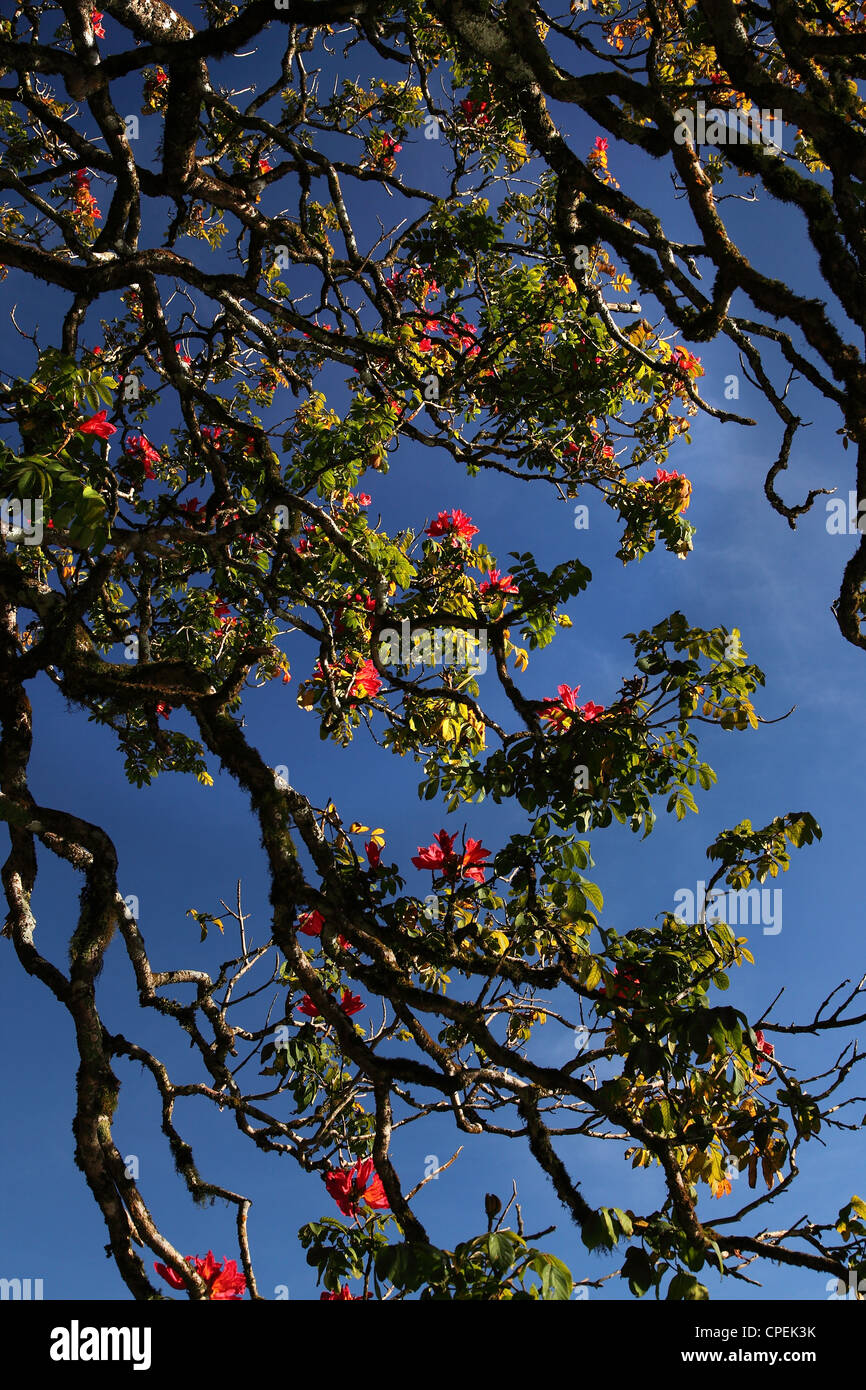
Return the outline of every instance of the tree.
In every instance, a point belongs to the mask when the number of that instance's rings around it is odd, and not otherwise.
[[[862,7],[847,3],[761,4],[689,0],[684,3],[571,3],[569,18],[528,0],[478,7],[460,0],[435,0],[429,7],[482,88],[506,97],[555,179],[554,234],[563,254],[581,264],[599,243],[610,247],[688,341],[701,343],[723,334],[738,348],[741,369],[764,396],[783,427],[779,453],[766,475],[764,490],[771,505],[793,527],[827,488],[811,488],[803,502],[786,502],[776,487],[804,421],[787,399],[793,382],[800,379],[839,411],[841,444],[856,446],[857,548],[845,568],[834,611],[845,640],[866,648],[866,530],[859,524],[866,483],[864,364],[856,333],[863,331],[863,212],[864,108],[858,88],[866,60]],[[576,151],[558,112],[572,103],[613,135],[658,160],[670,156],[675,189],[694,222],[696,241],[685,241],[666,232],[662,207],[646,207],[608,176],[600,189],[596,162]],[[774,248],[805,227],[830,304],[773,274]],[[753,220],[772,214],[774,230],[747,255],[739,231],[743,201],[755,204]],[[624,340],[596,295],[593,305],[617,343]],[[747,193],[733,191],[744,177],[753,181]]]
[[[694,913],[621,933],[603,922],[587,835],[618,822],[649,835],[659,802],[683,819],[716,777],[699,752],[698,726],[754,731],[761,670],[747,659],[736,628],[698,629],[680,612],[631,636],[635,663],[606,709],[565,683],[539,701],[520,690],[531,652],[549,645],[592,576],[577,558],[545,571],[527,550],[499,563],[459,507],[389,535],[358,488],[368,471],[386,474],[406,447],[443,451],[471,474],[506,474],[572,499],[593,489],[623,522],[618,558],[630,563],[660,543],[685,560],[692,546],[688,479],[663,465],[699,406],[700,361],[643,318],[617,329],[607,299],[630,284],[594,238],[588,257],[563,211],[575,201],[607,239],[629,265],[642,243],[615,192],[603,138],[586,154],[584,199],[517,77],[478,55],[491,36],[455,6],[380,8],[208,4],[209,26],[198,30],[164,5],[107,0],[105,16],[75,0],[29,7],[2,25],[3,262],[20,278],[49,283],[64,311],[49,345],[33,340],[34,365],[4,383],[2,469],[8,547],[3,557],[2,810],[12,844],[2,872],[16,957],[71,1014],[79,1049],[75,1155],[108,1227],[110,1251],[135,1298],[157,1298],[166,1283],[196,1298],[258,1296],[247,1227],[248,1197],[207,1179],[175,1113],[190,1094],[228,1112],[252,1144],[320,1173],[343,1218],[308,1223],[300,1237],[331,1298],[383,1293],[451,1298],[572,1297],[573,1276],[489,1195],[486,1231],[447,1251],[421,1225],[391,1152],[394,1125],[448,1112],[461,1135],[523,1139],[591,1251],[628,1244],[620,1270],[632,1293],[701,1300],[704,1264],[734,1275],[756,1258],[842,1277],[864,1261],[866,1207],[854,1196],[833,1220],[803,1221],[794,1232],[750,1232],[748,1217],[796,1179],[798,1145],[844,1124],[842,1089],[861,1055],[854,1043],[824,1077],[797,1078],[766,1036],[854,1026],[860,986],[804,1024],[758,1023],[717,997],[750,952],[714,908],[714,895],[775,877],[821,831],[806,810],[723,831],[707,850],[716,868]],[[133,906],[122,896],[111,830],[37,801],[27,781],[33,734],[29,684],[46,680],[116,739],[129,780],[139,787],[166,773],[229,774],[245,792],[261,835],[273,919],[265,944],[248,942],[243,902],[192,908],[203,938],[233,918],[237,953],[214,974],[188,962],[156,972]],[[345,746],[360,735],[422,765],[421,796],[467,816],[467,831],[434,831],[411,862],[433,876],[427,896],[407,890],[408,866],[388,862],[387,829],[346,822],[335,802],[318,805],[257,750],[244,724],[257,687],[301,675],[297,698],[324,739]],[[159,1228],[111,1133],[123,1062],[143,1065],[161,1099],[163,1133],[193,1200],[235,1204],[241,1267],[183,1254]],[[102,1023],[97,978],[115,934],[123,945],[142,1005],[188,1036],[203,1079],[183,1084],[149,1046]],[[555,1141],[563,1135],[626,1142],[634,1167],[658,1171],[643,1212],[589,1204]],[[84,881],[66,969],[41,950],[30,902],[44,855],[69,862]],[[247,102],[215,77],[219,61],[265,31],[284,45]],[[526,823],[494,852],[469,832],[473,802],[517,802]],[[318,65],[361,50],[364,64],[398,63],[396,79],[339,76],[330,96]],[[765,1188],[723,1223],[708,1216],[706,1198],[730,1190],[731,1166]],[[402,141],[417,133],[441,161],[423,186],[401,176]],[[132,78],[160,148],[145,158],[119,89]],[[536,1030],[550,1019],[576,1039],[565,1066],[539,1060]],[[659,283],[650,284],[674,324],[696,328]],[[489,654],[498,689],[483,703],[478,679]],[[755,366],[741,323],[719,319]],[[376,1000],[385,1007],[381,1027],[355,1021]],[[260,1000],[270,982],[279,997],[278,1024]],[[548,164],[531,164],[527,136]]]

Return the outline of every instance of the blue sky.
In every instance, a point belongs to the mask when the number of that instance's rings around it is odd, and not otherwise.
[[[534,657],[522,687],[533,698],[553,694],[558,683],[581,684],[582,697],[606,704],[631,669],[624,633],[654,624],[677,608],[698,626],[739,626],[746,651],[767,673],[757,712],[771,719],[796,706],[790,719],[747,734],[705,733],[703,753],[719,774],[718,784],[699,798],[700,814],[680,823],[662,816],[645,842],[618,826],[593,836],[594,877],[606,894],[602,921],[625,932],[672,908],[675,891],[709,877],[704,847],[723,829],[748,816],[756,826],[789,810],[811,810],[823,828],[824,840],[795,854],[791,872],[769,885],[783,890],[783,929],[774,936],[746,928],[757,963],[736,973],[727,999],[757,1018],[783,986],[773,1018],[803,1021],[839,981],[862,973],[862,894],[856,881],[863,836],[857,813],[866,765],[861,734],[865,658],[842,641],[830,608],[855,538],[828,534],[822,498],[794,533],[765,501],[762,482],[778,446],[779,430],[743,377],[737,409],[760,418],[754,430],[697,417],[691,446],[675,445],[669,464],[691,477],[695,550],[684,562],[661,550],[626,568],[614,558],[619,532],[612,514],[589,494],[590,529],[575,531],[572,508],[549,488],[486,475],[468,480],[445,454],[403,445],[386,478],[371,472],[362,483],[387,530],[423,524],[443,508],[463,506],[498,559],[529,549],[546,568],[577,554],[594,572],[591,587],[568,608],[575,626]],[[220,897],[231,903],[240,877],[254,941],[267,934],[267,887],[257,833],[235,783],[220,775],[211,790],[169,774],[140,792],[127,784],[109,732],[93,727],[44,680],[33,691],[36,729],[31,787],[38,802],[65,807],[108,828],[120,854],[122,891],[136,896],[153,967],[215,965],[230,952],[217,933],[201,947],[188,908],[216,911]],[[0,980],[4,1110],[10,1137],[2,1161],[3,1276],[44,1278],[46,1297],[121,1298],[130,1296],[103,1248],[108,1236],[82,1176],[74,1166],[71,1126],[76,1059],[71,1024],[44,989],[21,972],[8,941],[0,940],[9,960]],[[493,850],[526,821],[518,805],[467,807],[453,817],[417,798],[418,767],[382,752],[360,736],[346,751],[319,741],[314,717],[295,706],[297,687],[312,665],[298,651],[290,687],[276,682],[246,700],[247,733],[272,765],[286,764],[292,781],[320,806],[333,796],[345,820],[385,827],[388,854],[425,893],[430,879],[410,868],[408,859],[444,825],[481,838]],[[483,1193],[508,1194],[515,1179],[528,1232],[557,1224],[539,1243],[564,1257],[577,1278],[596,1278],[614,1265],[587,1251],[522,1144],[457,1134],[450,1121],[396,1132],[393,1159],[407,1187],[420,1180],[430,1154],[443,1163],[463,1142],[461,1158],[422,1192],[416,1207],[436,1243],[446,1246],[484,1230]],[[206,1177],[253,1196],[250,1232],[259,1285],[266,1297],[286,1286],[292,1299],[318,1296],[295,1235],[299,1225],[334,1210],[319,1180],[243,1141],[230,1117],[190,1100],[177,1113]],[[193,1207],[159,1133],[155,1091],[139,1068],[120,1061],[121,1098],[114,1129],[121,1152],[138,1158],[142,1192],[161,1228],[183,1251],[235,1256],[234,1209]],[[801,1150],[802,1177],[791,1195],[758,1213],[758,1222],[777,1227],[805,1212],[826,1221],[862,1186],[856,1135],[840,1133]],[[834,412],[794,388],[795,408],[814,423],[800,435],[790,470],[778,486],[797,501],[810,486],[853,487],[853,456],[842,451]],[[153,1046],[179,1077],[192,1077],[193,1056],[160,1019],[139,1013],[122,945],[112,943],[99,989],[104,1024]],[[593,1205],[648,1207],[658,1181],[632,1171],[614,1146],[562,1140],[559,1148]],[[790,213],[769,202],[736,206],[745,246],[780,275],[819,291],[808,249]],[[40,949],[63,965],[80,886],[72,871],[43,854],[35,902]],[[625,188],[670,207],[672,233],[683,210],[668,198],[666,172],[611,142],[610,165]],[[824,1299],[823,1276],[766,1267],[764,1290],[729,1280],[713,1297]],[[11,274],[0,290],[3,312],[17,302],[20,322],[39,323],[46,343],[61,310],[56,296]],[[732,344],[699,345],[706,373],[699,386],[708,401],[724,408],[724,377],[739,370]],[[842,1040],[776,1040],[779,1054],[804,1076],[833,1060]],[[423,177],[430,150],[420,133],[405,139],[400,165],[409,180]],[[569,1060],[570,1036],[549,1023],[539,1039],[546,1060]],[[573,111],[567,119],[577,149],[588,149],[598,130]],[[7,331],[0,366],[14,371],[20,348]],[[746,1182],[742,1177],[712,1215],[735,1211]],[[591,1299],[623,1298],[626,1286],[614,1279]]]

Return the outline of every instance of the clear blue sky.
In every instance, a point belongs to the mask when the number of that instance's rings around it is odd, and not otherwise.
[[[605,893],[604,921],[625,932],[672,908],[675,891],[708,877],[705,847],[720,830],[748,816],[757,826],[788,810],[811,810],[824,829],[824,841],[795,854],[792,871],[771,885],[783,889],[783,929],[776,936],[748,927],[757,964],[736,973],[728,999],[757,1018],[784,985],[775,1018],[801,1021],[840,980],[863,972],[862,895],[855,880],[864,837],[856,816],[866,766],[861,731],[866,661],[841,639],[829,607],[855,538],[827,534],[823,498],[794,534],[763,497],[763,478],[777,448],[779,431],[743,377],[738,409],[762,421],[750,430],[698,417],[691,446],[676,445],[669,464],[691,477],[695,550],[684,563],[662,550],[625,569],[614,557],[619,532],[611,513],[589,495],[589,531],[574,530],[572,508],[550,489],[489,475],[467,480],[446,456],[403,446],[386,479],[371,473],[362,483],[387,529],[422,524],[443,508],[464,507],[495,555],[531,549],[545,568],[576,554],[591,567],[595,582],[569,609],[575,626],[534,657],[523,685],[530,697],[553,694],[558,683],[581,684],[582,697],[606,704],[631,668],[624,633],[651,625],[678,608],[695,624],[739,626],[747,652],[768,675],[757,709],[769,719],[797,706],[788,721],[742,735],[706,734],[704,751],[720,780],[683,824],[663,817],[645,842],[618,826],[593,837],[594,876]],[[136,895],[153,966],[215,965],[230,952],[218,934],[201,947],[187,908],[214,911],[241,877],[254,940],[267,934],[267,888],[256,828],[234,783],[219,775],[212,790],[168,774],[141,792],[127,785],[110,734],[91,725],[44,680],[33,692],[36,732],[31,785],[37,800],[69,809],[108,828],[119,851],[122,892]],[[0,983],[6,1147],[2,1162],[2,1276],[44,1278],[46,1297],[123,1298],[130,1296],[103,1248],[108,1235],[82,1176],[71,1162],[75,1049],[69,1019],[40,985],[22,974],[8,941],[0,940],[7,959]],[[482,838],[493,850],[525,821],[520,807],[483,805],[450,817],[416,797],[417,766],[385,754],[360,736],[347,751],[319,742],[313,716],[297,709],[295,695],[315,656],[296,647],[291,686],[276,683],[246,700],[247,731],[271,765],[287,764],[292,781],[320,805],[333,796],[345,819],[385,827],[389,854],[415,879],[408,859],[444,825]],[[563,1256],[578,1279],[615,1266],[588,1252],[522,1144],[458,1135],[450,1123],[429,1122],[395,1136],[394,1161],[407,1187],[422,1177],[428,1154],[444,1162],[463,1141],[462,1156],[418,1198],[418,1212],[436,1243],[447,1246],[484,1229],[483,1193],[507,1195],[516,1178],[528,1231],[558,1225],[540,1244]],[[292,1298],[318,1297],[295,1234],[301,1223],[335,1211],[319,1179],[258,1151],[238,1134],[231,1118],[191,1100],[177,1114],[205,1176],[253,1196],[250,1231],[259,1285],[265,1296],[285,1284]],[[123,1085],[114,1130],[122,1153],[138,1157],[142,1191],[163,1231],[184,1251],[236,1256],[233,1209],[193,1207],[158,1130],[158,1098],[138,1067],[116,1062]],[[757,1214],[761,1223],[781,1227],[804,1212],[826,1221],[863,1185],[857,1135],[837,1134],[800,1150],[802,1176],[792,1195]],[[122,944],[113,942],[99,988],[104,1024],[153,1046],[179,1077],[193,1078],[195,1057],[160,1019],[139,1012]],[[798,501],[810,486],[853,487],[853,457],[841,449],[835,415],[794,389],[795,408],[814,423],[800,437],[782,493]],[[736,207],[745,245],[777,274],[819,292],[808,247],[792,214],[768,202]],[[561,1141],[559,1147],[592,1204],[648,1207],[653,1177],[634,1175],[614,1146]],[[72,871],[42,852],[35,906],[40,948],[63,965],[81,886]],[[19,321],[52,342],[63,306],[57,296],[11,273],[0,289],[2,313],[17,302]],[[669,207],[672,233],[681,210],[668,196],[667,172],[611,141],[610,166],[625,186]],[[713,1297],[825,1299],[824,1277],[766,1266],[764,1291],[729,1280]],[[707,371],[700,388],[709,401],[723,407],[724,378],[739,369],[730,344],[697,347]],[[779,1054],[804,1076],[833,1060],[838,1041],[777,1040]],[[409,180],[429,177],[430,144],[419,134],[405,138],[399,166]],[[568,1061],[569,1037],[549,1024],[544,1059]],[[588,149],[598,130],[574,112],[568,119],[578,149]],[[20,343],[8,327],[0,354],[6,372],[20,366]],[[743,1199],[744,1177],[716,1207],[722,1215]],[[591,1299],[624,1297],[626,1285],[614,1279]],[[96,321],[83,340],[97,341]]]

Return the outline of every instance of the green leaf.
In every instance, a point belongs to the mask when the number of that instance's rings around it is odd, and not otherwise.
[[[668,1288],[666,1301],[707,1301],[709,1297],[708,1289],[703,1285],[691,1274],[681,1271],[674,1276]]]
[[[642,1248],[633,1246],[628,1248],[623,1266],[620,1272],[621,1277],[628,1280],[630,1291],[638,1298],[642,1297],[656,1282],[655,1272],[648,1255]]]

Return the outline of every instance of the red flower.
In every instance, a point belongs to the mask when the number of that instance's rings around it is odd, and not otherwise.
[[[298,923],[298,930],[304,934],[315,936],[320,936],[322,927],[324,924],[324,917],[318,910],[312,910],[304,913],[299,916]]]
[[[599,152],[606,152],[608,148],[608,142],[606,138],[602,137],[597,137],[594,143],[594,149]]]
[[[432,538],[437,538],[444,535],[450,535],[452,544],[457,544],[462,540],[468,544],[473,536],[480,530],[472,524],[471,518],[460,509],[453,509],[450,513],[442,511],[427,529],[425,534]]]
[[[272,167],[267,160],[260,160],[258,165],[260,173],[264,174],[271,171]]]
[[[484,883],[484,869],[489,866],[483,865],[483,861],[488,858],[490,852],[484,849],[480,841],[469,838],[466,842],[465,850],[460,865],[460,870],[463,876],[469,878],[478,883]]]
[[[359,693],[366,697],[371,697],[376,695],[381,687],[382,681],[372,661],[367,659],[354,675],[347,694]]]
[[[340,1006],[343,1012],[350,1017],[366,1007],[359,996],[352,993],[348,989],[344,989],[342,993]]]
[[[365,849],[370,867],[374,869],[378,868],[380,864],[381,854],[381,847],[374,841],[365,844]]]
[[[164,702],[161,701],[156,704],[156,712],[158,716],[168,719],[173,708]]]
[[[681,346],[672,351],[672,360],[681,370],[687,374],[702,375],[702,371],[700,359]]]
[[[123,448],[125,452],[143,463],[145,476],[152,481],[156,476],[152,464],[162,461],[159,453],[143,435],[129,435]]]
[[[434,873],[438,870],[444,872],[451,864],[456,863],[458,856],[454,854],[453,846],[456,834],[450,835],[443,829],[428,847],[418,847],[419,851],[417,856],[413,856],[411,862],[419,869],[430,868]]]
[[[474,341],[477,331],[474,325],[460,322],[455,314],[451,314],[447,321],[450,326],[447,331],[453,345],[459,345],[460,349],[468,352],[470,358],[477,356],[480,352],[480,348]]]
[[[75,204],[78,211],[86,217],[94,219],[101,219],[101,213],[95,200],[90,191],[90,178],[86,169],[76,170],[72,177]]]
[[[485,114],[486,110],[490,104],[486,101],[475,102],[469,99],[464,99],[460,104],[460,109],[467,118],[477,125],[485,125],[489,123],[489,116]]]
[[[540,717],[549,723],[561,727],[571,722],[567,712],[577,710],[576,697],[580,689],[579,685],[573,689],[564,684],[558,687],[558,700],[549,697],[544,700],[543,704],[552,708],[540,711]]]
[[[317,1005],[312,1000],[309,995],[305,994],[302,999],[301,1003],[297,1007],[298,1011],[311,1018],[315,1018],[320,1016],[321,1012]]]
[[[206,440],[216,449],[220,449],[219,439],[222,432],[222,427],[218,426],[206,426],[201,426],[201,435]]]
[[[487,595],[494,596],[498,594],[518,594],[518,588],[513,583],[513,578],[510,574],[502,576],[498,570],[490,570],[489,578],[479,586],[479,593],[482,597]]]
[[[98,37],[105,37],[105,32],[101,22],[103,18],[103,14],[94,9],[91,13],[91,22],[94,34]]]
[[[479,883],[484,882],[484,860],[488,858],[490,852],[484,849],[480,841],[469,838],[462,853],[453,850],[456,834],[450,835],[443,829],[428,847],[419,847],[419,854],[413,857],[411,862],[418,868],[428,868],[447,877],[455,877],[458,873]]]
[[[771,1061],[774,1057],[775,1048],[773,1044],[769,1043],[766,1039],[763,1031],[759,1029],[755,1033],[757,1049],[761,1055],[756,1066],[755,1070],[759,1072],[762,1068],[762,1059],[764,1055]]]
[[[628,1000],[637,998],[640,993],[640,977],[638,972],[626,966],[619,972],[615,964],[612,972],[620,981],[612,992],[614,997]]]
[[[581,715],[586,722],[593,722],[606,708],[591,701],[585,704],[580,710]]]
[[[342,1168],[331,1170],[325,1177],[326,1189],[335,1201],[340,1211],[347,1216],[357,1216],[361,1200],[368,1206],[375,1209],[387,1209],[389,1204],[372,1159],[368,1158],[357,1162],[351,1169]]]
[[[179,510],[185,513],[191,520],[197,518],[204,510],[200,504],[198,498],[194,497],[184,503],[179,505]]]
[[[359,493],[357,499],[358,505],[362,507],[366,507],[370,505],[372,500],[371,496],[364,493]]]
[[[116,427],[107,422],[107,410],[103,409],[76,427],[80,433],[94,435],[102,439],[108,439],[117,431]]]
[[[216,1261],[210,1249],[206,1257],[190,1256],[185,1257],[186,1261],[200,1276],[206,1283],[208,1290],[207,1297],[211,1300],[237,1300],[242,1298],[246,1289],[246,1278],[237,1268],[236,1261],[226,1259],[221,1263]],[[154,1267],[156,1271],[172,1288],[181,1289],[186,1287],[178,1274],[161,1263],[155,1262]]]
[[[419,351],[426,354],[432,350],[432,343],[429,337],[424,336],[418,341],[418,347]]]
[[[662,486],[672,482],[678,484],[676,491],[678,503],[677,512],[683,512],[688,508],[692,489],[690,481],[685,476],[673,471],[669,472],[660,468],[656,471],[655,486]]]
[[[238,621],[236,617],[230,615],[230,606],[221,600],[214,606],[214,616],[220,620],[217,632],[224,632],[229,628],[236,625]]]
[[[169,1283],[172,1288],[177,1289],[182,1289],[186,1287],[181,1276],[176,1273],[173,1269],[169,1268],[161,1263],[155,1261],[154,1268],[159,1275]],[[185,1257],[188,1263],[192,1263],[193,1257]]]
[[[390,160],[402,150],[402,145],[398,143],[386,133],[382,138],[381,143],[381,147],[383,159]]]
[[[168,81],[168,74],[163,69],[159,68],[156,70],[155,79],[158,85],[162,85]]]
[[[370,1298],[370,1295],[362,1296],[356,1296],[351,1293],[348,1285],[343,1285],[341,1290],[336,1293],[325,1291],[320,1294],[320,1301],[364,1301],[364,1297]]]

